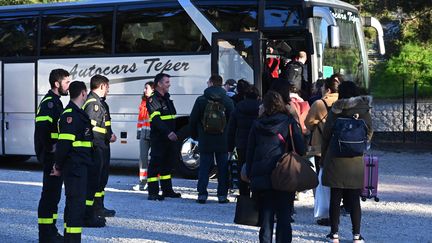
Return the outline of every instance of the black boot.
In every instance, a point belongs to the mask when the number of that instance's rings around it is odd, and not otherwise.
[[[105,208],[104,203],[104,196],[102,196],[101,199],[102,206],[104,217],[114,217],[116,213],[116,211],[114,210],[109,209]]]
[[[162,196],[166,197],[175,198],[180,198],[182,194],[174,192],[172,186],[172,180],[170,179],[165,179],[160,181],[161,185],[162,193],[163,191]]]
[[[106,226],[106,222],[105,218],[96,217],[92,217],[84,220],[84,227],[93,228],[99,228],[104,227]]]

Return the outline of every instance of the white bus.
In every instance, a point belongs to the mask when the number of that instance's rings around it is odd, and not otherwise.
[[[112,159],[137,160],[139,151],[138,142],[135,137],[137,114],[144,83],[153,79],[157,73],[164,72],[172,76],[171,94],[178,112],[177,122],[179,134],[184,138],[179,147],[179,160],[175,169],[184,176],[194,176],[199,163],[196,143],[187,138],[188,117],[196,97],[202,94],[211,73],[218,73],[225,79],[245,79],[255,84],[261,92],[265,92],[267,86],[263,77],[268,43],[277,44],[277,56],[287,60],[295,51],[304,50],[308,53],[308,78],[310,83],[337,72],[367,89],[369,85],[367,52],[362,28],[365,24],[377,28],[380,51],[384,53],[381,25],[373,18],[361,18],[356,8],[346,3],[335,0],[238,0],[234,1],[214,0],[101,0],[66,3],[8,6],[0,7],[0,84],[2,129],[0,129],[0,156],[27,156],[34,155],[33,137],[35,112],[38,104],[49,88],[48,76],[51,69],[62,68],[70,72],[73,80],[80,80],[88,83],[92,75],[101,74],[110,78],[110,93],[107,100],[112,114],[112,126],[119,139],[112,146]],[[64,99],[64,106],[69,101]]]

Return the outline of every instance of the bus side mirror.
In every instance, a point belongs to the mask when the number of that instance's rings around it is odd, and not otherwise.
[[[328,28],[328,35],[329,43],[331,48],[339,48],[340,46],[340,35],[339,26],[329,25]]]

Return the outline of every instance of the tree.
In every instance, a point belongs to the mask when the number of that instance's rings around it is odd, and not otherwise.
[[[8,5],[12,5],[29,4],[44,3],[61,2],[67,2],[78,1],[76,0],[3,0],[0,2],[0,6],[3,5],[3,6]]]

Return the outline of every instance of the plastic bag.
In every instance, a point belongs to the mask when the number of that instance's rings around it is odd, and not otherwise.
[[[319,180],[319,184],[316,189],[315,195],[314,210],[314,217],[317,218],[328,218],[329,216],[330,196],[330,188],[322,185],[322,170],[323,172],[322,168],[319,172],[318,178]]]

